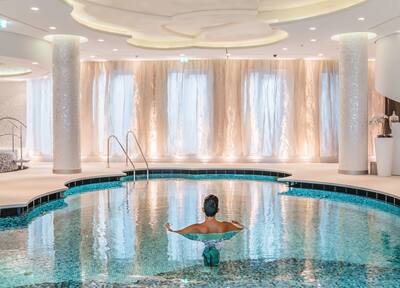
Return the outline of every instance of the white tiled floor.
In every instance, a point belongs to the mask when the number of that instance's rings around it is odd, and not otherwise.
[[[125,175],[121,172],[126,169],[125,163],[112,163],[111,168],[106,168],[106,164],[101,162],[83,164],[83,172],[79,174],[67,175],[58,175],[52,174],[52,164],[48,162],[29,163],[30,168],[22,171],[0,174],[0,208],[24,206],[37,197],[45,195],[51,192],[62,190],[66,188],[64,184],[70,180],[105,175]],[[317,163],[269,163],[267,164],[257,163],[150,163],[150,168],[239,168],[256,168],[273,171],[285,172],[293,175],[284,180],[295,180],[304,182],[323,183],[332,183],[352,187],[358,187],[381,192],[398,197],[400,197],[400,176],[386,177],[381,177],[369,175],[357,176],[341,175],[337,173],[337,164]],[[145,167],[139,164],[139,168]]]

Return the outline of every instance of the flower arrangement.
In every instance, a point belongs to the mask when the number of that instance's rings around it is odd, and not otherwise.
[[[387,134],[384,133],[384,126],[389,117],[386,115],[382,113],[380,114],[374,114],[370,120],[369,119],[369,124],[373,126],[381,125],[380,126],[381,133],[377,136],[378,138],[387,137],[391,137],[391,135]]]

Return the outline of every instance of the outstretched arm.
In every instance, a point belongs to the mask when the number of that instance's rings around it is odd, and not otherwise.
[[[198,233],[200,232],[198,228],[198,224],[193,224],[182,229],[178,230],[173,230],[170,223],[167,223],[163,226],[165,227],[167,231],[175,233],[182,234]]]
[[[226,226],[227,232],[230,231],[232,231],[241,230],[245,228],[245,226],[240,223],[236,221],[233,221],[229,222],[224,222],[224,223]]]

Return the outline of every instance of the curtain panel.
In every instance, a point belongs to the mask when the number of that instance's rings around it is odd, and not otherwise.
[[[130,130],[135,133],[147,158],[152,161],[263,161],[267,162],[308,161],[336,161],[338,150],[338,119],[339,89],[338,64],[334,61],[294,60],[194,60],[187,63],[176,61],[161,61],[83,62],[81,68],[81,90],[82,148],[83,158],[89,160],[102,160],[107,154],[107,137],[115,134],[124,145],[126,132]],[[369,98],[369,114],[384,112],[384,98],[374,90],[374,63],[370,61]],[[113,143],[111,153],[114,160],[123,160],[122,151]],[[136,159],[141,158],[131,138],[130,155]],[[373,140],[377,132],[370,128],[370,154],[373,154]]]

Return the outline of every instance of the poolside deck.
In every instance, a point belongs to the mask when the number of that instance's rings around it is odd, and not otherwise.
[[[348,175],[341,175],[337,173],[337,164],[319,163],[270,163],[266,164],[262,163],[150,163],[150,168],[157,169],[187,168],[198,169],[216,168],[227,169],[259,169],[273,171],[284,172],[293,175],[284,179],[296,182],[303,182],[323,184],[330,184],[363,189],[379,192],[392,196],[396,198],[400,198],[400,176],[385,177],[381,177],[370,175],[354,176]],[[30,168],[26,170],[0,174],[0,209],[25,206],[34,199],[52,193],[65,190],[65,183],[77,179],[81,179],[90,178],[98,176],[121,176],[126,175],[122,172],[127,168],[124,163],[112,163],[111,168],[106,168],[106,164],[101,162],[83,163],[82,168],[83,172],[79,174],[65,175],[58,175],[52,174],[52,163],[48,162],[34,162],[29,164]],[[138,164],[137,168],[144,168],[144,164]]]

